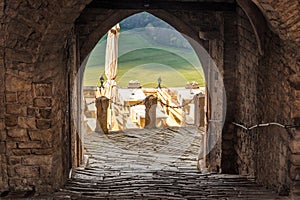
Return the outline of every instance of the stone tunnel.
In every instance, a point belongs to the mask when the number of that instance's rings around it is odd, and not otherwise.
[[[101,37],[114,25],[123,19],[136,13],[146,11],[170,24],[180,32],[202,45],[213,59],[222,76],[226,93],[226,111],[225,124],[220,132],[221,136],[213,150],[206,156],[207,166],[210,171],[225,174],[237,174],[254,176],[256,182],[296,199],[300,197],[300,12],[300,4],[298,0],[165,0],[161,1],[153,0],[140,1],[136,0],[114,1],[98,0],[21,0],[17,1],[3,0],[0,4],[0,17],[1,21],[0,32],[0,103],[0,193],[6,191],[23,191],[34,190],[41,193],[51,192],[63,186],[68,178],[70,170],[81,165],[83,157],[83,145],[81,139],[81,117],[80,108],[83,71],[80,67]],[[253,131],[244,130],[231,123],[238,122],[247,127],[261,123],[278,122],[286,127],[271,126],[258,128]],[[211,91],[218,92],[216,88]]]

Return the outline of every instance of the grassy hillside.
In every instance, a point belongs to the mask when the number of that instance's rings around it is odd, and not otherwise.
[[[122,31],[119,38],[119,48],[118,69],[117,84],[121,86],[127,86],[130,80],[139,80],[143,86],[157,86],[157,77],[161,76],[163,85],[167,87],[175,87],[184,86],[187,82],[196,81],[202,85],[205,83],[200,63],[195,53],[191,48],[181,47],[181,48],[170,45],[166,45],[166,42],[162,43],[157,41],[157,36],[152,36],[148,34],[147,29],[135,29],[137,30]],[[85,70],[84,85],[89,86],[94,86],[98,84],[98,79],[104,72],[106,38],[104,37],[95,47],[90,56]],[[164,30],[158,30],[165,38]],[[180,38],[176,40],[182,40]]]

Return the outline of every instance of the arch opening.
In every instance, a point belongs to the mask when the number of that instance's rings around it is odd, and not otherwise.
[[[194,108],[190,108],[195,94],[204,93],[205,82],[201,64],[195,52],[186,39],[170,25],[148,13],[143,12],[127,18],[120,22],[121,30],[117,43],[118,49],[116,84],[113,95],[107,97],[112,100],[111,112],[112,116],[109,116],[111,123],[108,122],[109,130],[122,130],[130,128],[144,128],[145,122],[144,102],[140,105],[132,106],[133,102],[139,101],[143,101],[147,95],[154,94],[153,90],[161,88],[165,91],[161,95],[162,100],[170,99],[167,106],[167,102],[160,102],[157,113],[161,118],[158,126],[181,126],[185,124],[194,124]],[[84,86],[87,86],[85,90],[95,89],[96,85],[98,90],[105,90],[104,86],[107,78],[107,71],[105,67],[106,62],[105,57],[109,52],[107,52],[107,33],[99,41],[89,56],[85,69]],[[174,111],[169,115],[168,106],[177,107],[178,110]],[[122,116],[122,120],[117,121],[118,116]],[[123,109],[122,106],[128,105],[127,109]],[[99,81],[100,76],[103,80]],[[190,104],[186,103],[190,100]],[[135,110],[135,117],[133,117]]]
[[[112,99],[113,111],[114,130],[120,130],[127,129],[128,125],[122,124],[125,121],[129,123],[131,127],[140,128],[144,127],[144,116],[142,116],[141,122],[132,118],[135,106],[128,107],[126,113],[130,108],[130,113],[126,116],[122,116],[122,122],[117,122],[116,117],[125,113],[117,113],[121,110],[120,105],[126,105],[139,100],[144,100],[145,96],[152,94],[155,89],[161,87],[166,91],[163,98],[172,98],[168,105],[160,105],[157,111],[162,119],[159,123],[159,126],[180,126],[185,123],[188,116],[188,124],[194,124],[194,108],[188,108],[191,106],[185,101],[189,101],[192,106],[194,94],[204,93],[205,82],[201,64],[196,53],[185,38],[170,25],[148,13],[143,12],[127,18],[120,22],[121,32],[118,41],[118,59],[116,80],[117,84],[116,90]],[[93,88],[96,86],[101,89],[105,80],[105,59],[107,40],[107,33],[99,41],[89,56],[85,69],[84,86],[88,86],[86,90]],[[166,109],[161,106],[169,106],[178,107],[178,113],[173,112],[173,115],[168,116]],[[136,113],[137,116],[146,114],[142,110],[142,113]],[[102,86],[99,79],[102,75]],[[183,108],[188,115],[184,116]],[[110,123],[110,130],[113,129]],[[121,123],[122,126],[116,125]],[[122,112],[126,112],[123,108]],[[114,106],[119,107],[114,109]]]
[[[185,113],[189,113],[190,120],[190,124],[197,125],[193,132],[192,137],[186,140],[186,145],[190,145],[196,137],[196,132],[201,137],[206,133],[210,133],[209,139],[204,138],[205,145],[201,144],[202,151],[199,154],[199,149],[195,153],[196,159],[195,166],[199,164],[199,160],[204,158],[208,153],[217,143],[221,135],[222,125],[225,115],[225,110],[223,104],[209,107],[208,105],[216,105],[215,102],[207,102],[211,98],[220,99],[225,102],[225,93],[221,76],[218,69],[205,49],[199,43],[201,41],[197,35],[197,41],[186,35],[184,35],[185,40],[178,31],[174,33],[174,28],[164,22],[167,28],[155,27],[149,25],[143,28],[139,28],[133,31],[129,30],[120,33],[120,39],[126,35],[131,37],[136,36],[141,37],[143,32],[154,45],[148,41],[148,45],[140,47],[138,42],[129,45],[129,49],[119,50],[120,55],[119,70],[123,73],[117,81],[117,85],[128,87],[128,83],[139,73],[145,80],[142,85],[148,85],[149,89],[143,91],[141,88],[129,89],[130,96],[135,95],[137,89],[144,94],[144,98],[155,91],[160,83],[157,83],[158,78],[162,80],[162,91],[171,99],[169,103],[159,101],[158,105],[160,110],[155,112],[163,116],[164,120],[158,123],[156,118],[156,126],[165,127],[180,127],[187,121]],[[124,125],[124,119],[117,118],[114,112],[125,106],[116,98],[111,101],[120,108],[115,107],[109,111],[111,115],[111,120],[120,120]],[[219,93],[211,93],[209,98],[204,94],[206,90],[212,89],[212,83],[222,87]],[[207,120],[208,106],[210,114],[217,112],[221,113],[215,120],[215,122],[204,122],[203,118]],[[173,113],[173,121],[168,126],[167,121],[169,117],[170,109],[176,109],[182,112],[178,116]],[[92,52],[84,61],[82,66],[97,66],[97,64],[90,64],[95,62],[87,58],[94,58]],[[96,46],[93,52],[100,52],[99,47],[104,44],[105,37],[102,38]],[[213,74],[216,80],[211,80],[210,84],[205,87],[205,80]],[[130,105],[127,109],[127,119],[134,112]],[[85,101],[85,103],[91,105],[94,98],[93,93],[85,92],[92,95],[89,101]],[[104,62],[102,61],[102,69],[95,78],[95,82],[99,80],[99,76],[103,73],[103,66]],[[171,36],[176,35],[167,40],[168,44],[161,44],[166,41],[157,37],[169,38],[165,36]],[[194,95],[198,93],[202,93],[197,101],[197,108],[196,107]],[[144,127],[142,119],[138,116],[139,121],[135,123],[140,125],[138,128]],[[111,130],[122,130],[125,128],[115,127],[111,121]],[[125,71],[127,64],[133,66],[130,70]],[[201,125],[203,132],[199,133],[200,120],[203,121]],[[183,145],[179,153],[183,153],[186,149]],[[140,13],[143,15],[149,15],[157,20],[157,18],[147,13]],[[185,33],[190,33],[192,29],[186,29]],[[168,145],[176,148],[176,143]],[[124,40],[124,47],[129,40]],[[156,29],[158,33],[153,33],[153,29]],[[102,60],[104,56],[104,52],[102,48]],[[160,74],[165,74],[166,78],[161,75],[157,77]],[[199,109],[192,113],[192,109]],[[171,102],[174,98],[177,103]],[[182,85],[181,89],[175,88]],[[184,100],[187,96],[190,100]],[[130,121],[129,126],[134,124]],[[194,80],[200,82],[195,84]],[[160,44],[156,46],[155,42]],[[118,98],[120,94],[116,93]],[[169,66],[174,64],[175,67]],[[121,86],[118,91],[122,90]],[[177,37],[181,37],[180,41]],[[147,72],[147,76],[143,75]],[[123,89],[128,91],[128,88]],[[195,119],[198,120],[195,124]],[[90,81],[85,79],[86,82]]]
[[[269,187],[275,187],[284,195],[299,193],[298,189],[299,175],[299,115],[299,45],[298,0],[292,0],[283,2],[252,0],[262,12],[270,26],[261,37],[265,40],[258,41],[259,28],[255,28],[255,17],[233,0],[225,0],[230,3],[231,10],[220,8],[215,5],[229,5],[224,1],[208,3],[201,1],[156,1],[148,7],[132,5],[137,1],[120,2],[114,1],[88,1],[71,1],[59,3],[55,1],[40,4],[24,3],[4,1],[1,5],[4,9],[5,21],[3,26],[6,38],[1,48],[3,62],[0,74],[3,85],[0,96],[1,102],[3,103],[0,123],[1,135],[0,140],[1,167],[0,193],[4,190],[33,190],[28,193],[44,191],[50,192],[59,187],[66,181],[70,165],[77,162],[69,162],[71,152],[78,157],[78,163],[73,165],[77,167],[81,162],[82,144],[82,111],[82,77],[85,69],[79,67],[100,38],[114,24],[135,13],[146,10],[170,23],[179,30],[197,41],[199,36],[208,41],[201,41],[215,60],[224,77],[229,101],[226,122],[222,135],[222,151],[215,154],[222,156],[223,164],[215,166],[216,171],[253,175],[262,184]],[[212,83],[221,78],[208,68],[204,68],[208,88],[213,92],[219,88]],[[280,127],[259,127],[253,131],[240,129],[260,123],[264,123],[277,122],[292,128],[287,130]],[[210,126],[219,122],[215,117],[219,114],[211,112]],[[259,54],[257,42],[261,42],[265,55]],[[239,127],[232,125],[233,121],[243,125]],[[214,98],[210,100],[223,104]],[[93,7],[92,3],[96,3],[99,7]],[[134,145],[125,147],[134,149]],[[209,66],[209,62],[201,61]],[[7,195],[7,191],[0,195]],[[237,191],[238,195],[244,192]],[[21,30],[17,34],[15,30]],[[131,54],[137,54],[134,50]],[[78,196],[83,197],[81,192]]]

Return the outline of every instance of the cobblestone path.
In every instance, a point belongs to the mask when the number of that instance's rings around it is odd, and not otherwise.
[[[288,198],[278,197],[274,192],[256,184],[252,178],[244,176],[207,173],[200,173],[196,166],[196,161],[201,139],[201,133],[192,127],[187,127],[183,128],[169,128],[149,130],[129,130],[122,132],[117,132],[106,135],[94,133],[85,136],[85,144],[89,157],[89,166],[83,169],[79,169],[74,172],[72,178],[67,183],[65,187],[55,194],[55,199],[225,199],[286,199]]]
[[[168,128],[148,130],[146,129],[130,130],[115,132],[106,135],[98,133],[93,133],[85,135],[85,143],[86,153],[89,157],[89,161],[87,166],[78,169],[72,173],[72,178],[68,180],[65,186],[54,194],[33,194],[30,199],[88,199],[196,199],[247,199],[260,200],[289,199],[286,197],[280,197],[273,191],[267,189],[255,183],[253,178],[245,176],[218,174],[214,173],[200,172],[197,168],[197,156],[199,152],[201,141],[201,132],[193,127],[184,127],[180,128]],[[23,199],[28,193],[11,193],[3,199]]]

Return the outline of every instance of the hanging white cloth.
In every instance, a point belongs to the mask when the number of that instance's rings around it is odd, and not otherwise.
[[[104,85],[105,90],[104,94],[107,98],[111,99],[112,97],[112,91],[114,86],[116,86],[116,82],[115,79],[117,75],[118,54],[118,40],[120,31],[120,27],[118,23],[108,31],[105,61],[105,74],[107,78],[107,80]]]

